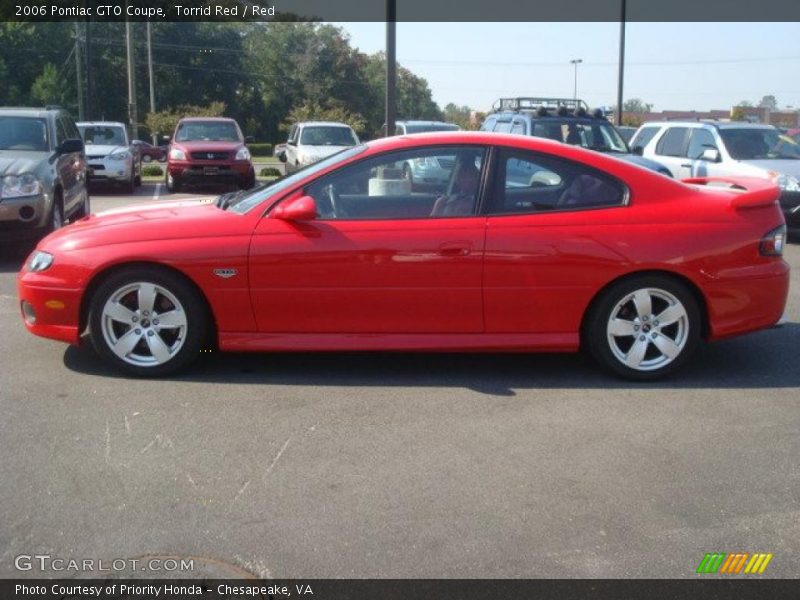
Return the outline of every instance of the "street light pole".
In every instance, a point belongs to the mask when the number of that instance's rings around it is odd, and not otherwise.
[[[574,94],[573,96],[576,101],[577,99],[577,70],[578,64],[583,63],[582,59],[573,59],[569,62],[574,65]]]
[[[394,135],[396,114],[396,0],[386,0],[386,77],[385,100],[385,117],[386,127],[385,136],[389,136]]]
[[[626,11],[626,0],[621,0],[620,31],[619,58],[618,90],[617,97],[617,108],[615,125],[621,126],[623,118],[623,93],[624,73],[625,51],[625,33]]]

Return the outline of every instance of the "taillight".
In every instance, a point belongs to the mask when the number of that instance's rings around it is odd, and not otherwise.
[[[772,230],[764,235],[761,240],[759,248],[761,254],[767,256],[782,256],[786,238],[786,226],[784,225]]]

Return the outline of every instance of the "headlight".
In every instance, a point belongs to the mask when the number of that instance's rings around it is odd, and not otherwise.
[[[27,267],[30,272],[40,272],[49,268],[53,262],[53,256],[46,252],[36,250],[29,260]]]
[[[120,151],[109,155],[108,158],[115,161],[124,161],[130,159],[131,155],[129,151],[125,150],[124,151]]]
[[[243,147],[237,151],[235,158],[237,160],[249,160],[251,159],[251,155],[249,151],[246,147]]]
[[[2,184],[0,187],[0,197],[8,198],[13,197],[21,197],[39,195],[42,191],[42,185],[33,173],[27,173],[22,175],[11,175],[2,178]]]
[[[800,192],[800,182],[797,178],[790,175],[782,174],[775,174],[778,175],[774,178],[775,182],[782,190],[790,192]]]
[[[186,156],[184,151],[178,148],[172,148],[169,152],[169,158],[173,160],[186,160]]]

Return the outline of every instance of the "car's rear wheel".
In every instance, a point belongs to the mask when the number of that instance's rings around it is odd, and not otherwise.
[[[608,289],[593,306],[584,333],[584,342],[593,357],[603,366],[612,372],[625,378],[639,381],[657,379],[676,370],[687,361],[700,341],[701,318],[697,300],[684,283],[666,276],[646,275],[624,280]]]
[[[123,270],[112,275],[100,285],[91,299],[89,320],[91,341],[98,354],[112,364],[131,374],[139,376],[159,376],[175,372],[187,366],[198,356],[208,328],[208,318],[204,304],[193,287],[179,276],[164,270],[138,267]]]
[[[144,154],[143,156],[142,154],[142,162],[146,163],[150,163],[152,161],[152,157],[148,154]]]

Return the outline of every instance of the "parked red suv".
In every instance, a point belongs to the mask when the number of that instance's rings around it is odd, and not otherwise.
[[[245,139],[236,121],[230,118],[214,117],[187,117],[179,121],[169,147],[166,178],[167,189],[171,192],[178,192],[185,185],[211,183],[234,183],[244,190],[255,186],[255,173],[250,153],[245,144]]]

